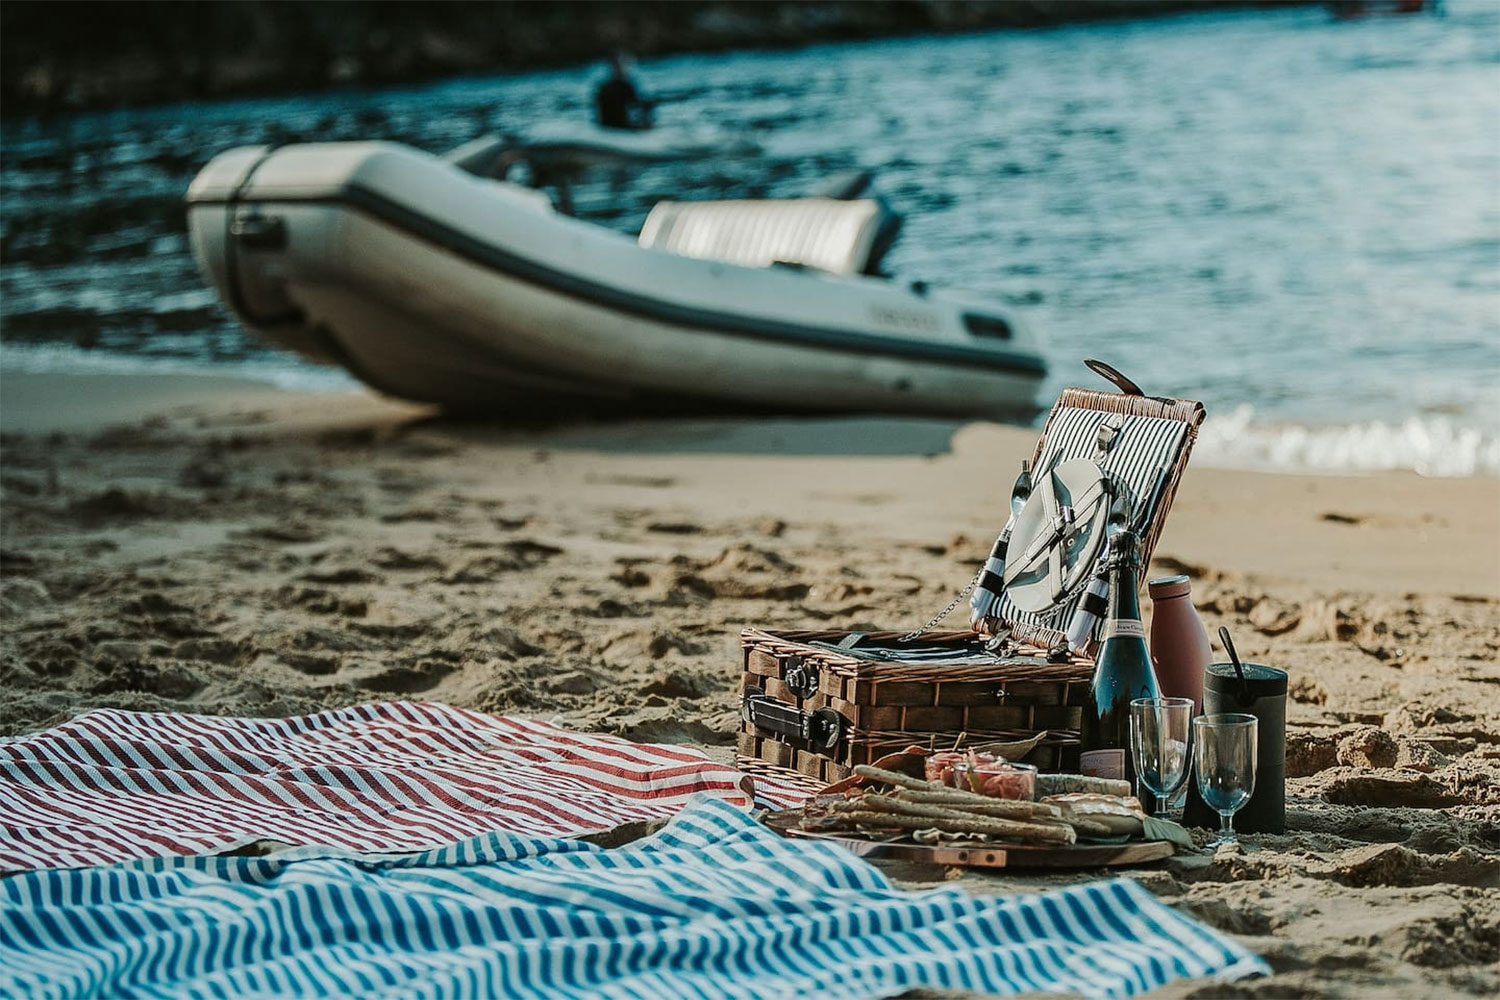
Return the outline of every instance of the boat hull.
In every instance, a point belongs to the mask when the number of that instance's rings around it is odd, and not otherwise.
[[[989,305],[922,297],[883,281],[741,267],[640,248],[624,237],[548,212],[525,194],[462,174],[436,159],[379,144],[339,144],[325,156],[277,165],[278,152],[234,151],[209,164],[189,195],[190,232],[201,269],[242,321],[266,340],[318,360],[343,365],[371,386],[395,396],[465,408],[526,409],[546,401],[593,408],[754,409],[1016,417],[1035,413],[1034,392],[1044,371],[1025,328]],[[1009,334],[1003,350],[991,349],[967,328],[975,315]]]

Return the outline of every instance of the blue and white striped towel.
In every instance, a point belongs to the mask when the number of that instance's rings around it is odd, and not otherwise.
[[[364,855],[302,847],[264,858],[170,857],[88,869],[37,871],[0,881],[0,996],[162,996],[243,994],[558,997],[883,997],[921,986],[1004,994],[1034,991],[1129,997],[1181,976],[1232,978],[1266,970],[1265,963],[1221,935],[1172,910],[1125,878],[1036,895],[984,899],[950,887],[915,893],[894,889],[875,868],[834,845],[783,840],[728,803],[703,798],[681,813],[659,834],[630,846],[606,851],[577,841],[493,833],[411,855]]]

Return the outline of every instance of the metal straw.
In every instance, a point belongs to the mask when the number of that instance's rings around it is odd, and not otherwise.
[[[1241,700],[1242,704],[1248,704],[1250,699],[1248,685],[1243,670],[1241,662],[1238,656],[1227,627],[1221,625],[1219,632],[1221,642],[1229,657],[1239,679]]]

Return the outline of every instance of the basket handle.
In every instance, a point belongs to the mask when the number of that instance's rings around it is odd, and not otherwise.
[[[1115,368],[1107,363],[1096,359],[1085,359],[1084,363],[1090,369],[1115,385],[1126,395],[1145,396],[1144,391],[1135,383]]]

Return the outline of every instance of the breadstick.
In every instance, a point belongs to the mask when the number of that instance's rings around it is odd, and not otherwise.
[[[854,769],[854,773],[860,777],[904,788],[919,790],[928,790],[945,787],[935,782],[931,782],[897,772],[875,767],[868,765],[857,765]]]
[[[903,788],[896,793],[896,797],[908,801],[939,805],[1005,817],[1059,817],[1063,814],[1058,807],[1050,804],[1001,799],[953,789],[945,789],[941,791],[922,791]]]
[[[1111,828],[1095,820],[1061,813],[1057,808],[1038,803],[1026,803],[975,796],[956,799],[942,794],[901,790],[892,797],[872,795],[862,796],[868,803],[856,799],[845,807],[886,809],[888,801],[935,807],[938,812],[908,808],[896,810],[906,814],[938,817],[944,813],[961,813],[991,818],[1006,819],[1038,825],[1072,827],[1075,832],[1098,836],[1107,836],[1113,833]]]
[[[867,793],[858,800],[858,805],[865,810],[877,810],[919,816],[938,818],[958,819],[971,814],[967,814],[961,811],[924,803],[916,803],[894,797]]]
[[[960,828],[1030,839],[1071,843],[1076,840],[1075,830],[1063,824],[1039,824],[1004,818],[983,816],[921,803],[914,803],[886,796],[866,795],[859,800],[843,805],[855,807],[851,809],[835,808],[840,813],[877,811],[936,821],[958,824]]]
[[[979,833],[1035,843],[1054,843],[1071,844],[1076,842],[1076,836],[1069,826],[1044,826],[968,816],[956,820],[872,811],[853,811],[840,814],[840,818],[851,825],[905,829],[909,830],[932,829],[956,833]]]
[[[837,814],[874,811],[931,818],[942,818],[955,820],[971,817],[977,820],[986,819],[971,814],[927,804],[913,803],[887,796],[872,794],[867,794],[855,799],[833,805],[832,811]]]

